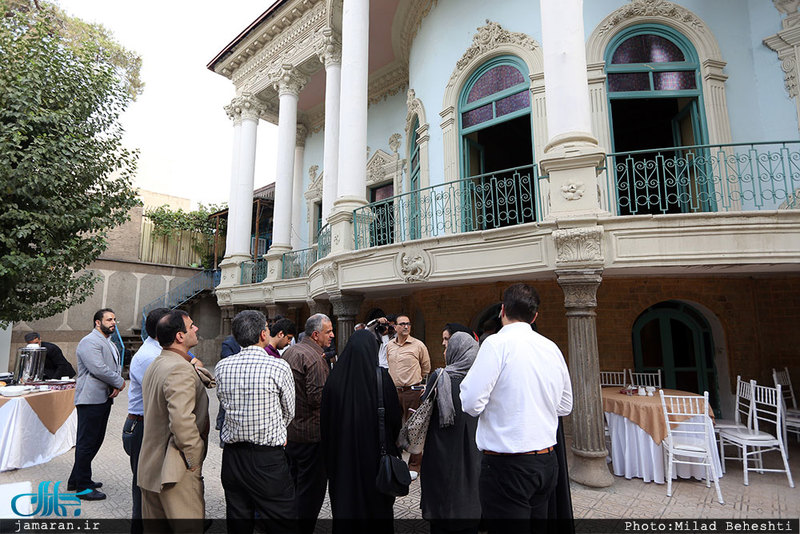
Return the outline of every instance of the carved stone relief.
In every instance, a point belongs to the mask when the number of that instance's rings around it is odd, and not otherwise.
[[[267,109],[264,103],[254,95],[249,93],[244,93],[233,98],[230,104],[224,107],[225,111],[229,118],[235,122],[241,121],[243,119],[258,120],[259,116]]]
[[[603,229],[599,226],[588,227],[561,229],[553,230],[553,236],[555,241],[558,263],[602,263],[604,259],[602,253],[601,245],[603,234]]]
[[[618,25],[633,17],[642,16],[660,16],[669,18],[673,20],[682,22],[699,30],[703,29],[704,24],[697,16],[685,8],[666,0],[634,0],[629,4],[624,6],[615,12],[614,16],[598,29],[598,33],[601,35],[608,32],[613,32]]]
[[[432,267],[432,260],[428,252],[423,249],[413,248],[411,249],[403,250],[397,255],[395,264],[400,277],[407,283],[422,281],[426,280],[430,275]]]
[[[562,195],[567,201],[578,200],[583,197],[584,191],[584,186],[583,182],[576,182],[563,185],[561,188]]]

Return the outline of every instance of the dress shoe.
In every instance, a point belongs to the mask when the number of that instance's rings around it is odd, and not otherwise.
[[[412,471],[414,470],[410,471],[410,475],[411,481],[413,481],[417,479],[419,475],[420,474],[416,471]]]
[[[92,481],[89,486],[88,489],[98,489],[102,487],[104,483],[100,482],[96,482]],[[68,491],[76,491],[77,489],[75,485],[69,485],[68,483],[67,490]]]
[[[96,489],[92,489],[87,493],[81,494],[77,494],[78,499],[93,501],[106,499],[106,494]]]

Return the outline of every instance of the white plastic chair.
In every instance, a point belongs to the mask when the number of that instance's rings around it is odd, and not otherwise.
[[[800,410],[797,409],[797,403],[787,366],[783,370],[777,370],[773,368],[772,372],[774,382],[776,387],[780,385],[784,402],[786,423],[785,427],[787,432],[795,433],[799,442],[800,440]]]
[[[678,463],[705,466],[706,470],[706,486],[710,488],[710,483],[713,479],[719,503],[724,504],[719,483],[719,476],[715,467],[712,452],[716,445],[713,440],[713,430],[711,420],[708,414],[708,391],[704,392],[704,396],[684,396],[666,395],[660,389],[661,403],[667,427],[667,435],[662,444],[668,456],[667,489],[667,495],[671,497],[674,464]]]
[[[741,452],[741,458],[743,465],[744,485],[749,485],[749,470],[755,470],[760,473],[767,472],[786,472],[790,487],[794,487],[793,481],[788,462],[784,440],[785,430],[785,420],[783,412],[783,401],[780,384],[775,388],[757,385],[751,380],[752,388],[751,413],[751,423],[748,428],[744,429],[737,428],[720,430],[720,438],[724,444],[735,445]],[[762,454],[770,451],[780,451],[784,469],[767,469],[763,468]],[[759,428],[765,426],[775,426],[775,436]],[[750,457],[753,457],[754,467],[749,466]]]
[[[741,376],[737,376],[736,399],[734,415],[734,419],[714,419],[714,425],[715,433],[718,441],[719,451],[723,473],[726,473],[725,464],[725,458],[723,444],[719,432],[723,429],[746,429],[750,427],[751,423],[752,391],[752,387],[755,383],[755,380],[749,382],[741,380]],[[738,456],[734,458],[740,459]]]
[[[601,387],[624,387],[626,384],[627,370],[621,371],[600,371],[600,383]]]
[[[656,372],[636,372],[630,371],[631,382],[634,386],[641,387],[645,387],[650,386],[658,389],[662,389],[662,378],[661,371],[660,369]]]

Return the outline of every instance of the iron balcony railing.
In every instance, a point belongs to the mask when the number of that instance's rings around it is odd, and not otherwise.
[[[606,205],[609,212],[620,215],[745,211],[785,209],[797,209],[800,205],[800,141],[767,142],[685,146],[607,154],[606,171]]]
[[[318,234],[317,249],[317,260],[322,259],[326,257],[330,254],[331,248],[331,229],[329,224],[325,224],[321,229]]]
[[[282,254],[282,279],[300,278],[306,276],[310,267],[317,259],[317,250],[315,246],[308,248],[295,250]]]
[[[538,166],[528,165],[480,175],[420,189],[375,202],[354,210],[354,227],[355,249],[361,249],[428,237],[490,229],[532,222],[541,218],[541,203],[538,180]]]
[[[187,301],[196,295],[206,290],[213,290],[220,282],[220,276],[221,272],[218,270],[204,270],[173,288],[167,293],[145,305],[142,309],[142,323],[141,336],[143,341],[148,337],[145,329],[146,316],[153,310],[161,307],[174,308]]]
[[[268,270],[268,260],[261,258],[256,260],[251,260],[245,261],[240,264],[240,284],[252,284],[262,282],[267,276]]]

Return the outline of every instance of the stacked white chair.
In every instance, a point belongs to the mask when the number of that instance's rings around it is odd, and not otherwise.
[[[719,433],[723,446],[728,444],[736,446],[742,454],[739,458],[743,462],[744,485],[749,485],[749,471],[754,470],[760,473],[767,472],[785,472],[790,485],[793,489],[794,485],[789,465],[784,439],[785,431],[785,417],[783,413],[784,402],[782,397],[780,384],[776,388],[756,385],[755,381],[751,379],[752,391],[750,422],[747,428],[722,429]],[[770,451],[780,451],[783,463],[784,469],[766,469],[763,465],[762,454]],[[775,427],[775,436],[760,429],[764,427]],[[724,462],[726,458],[722,457],[720,461]],[[752,458],[753,466],[749,465]]]
[[[714,423],[714,427],[718,442],[720,458],[722,462],[723,473],[725,472],[724,453],[722,440],[718,433],[723,429],[746,429],[750,427],[751,423],[752,391],[752,386],[756,381],[742,381],[741,376],[737,376],[736,399],[734,415],[734,419],[715,419]]]
[[[658,389],[662,389],[662,376],[660,368],[657,372],[636,372],[630,371],[631,382],[634,386],[641,387],[654,387]]]
[[[613,387],[617,386],[622,387],[626,386],[627,371],[623,370],[624,371],[600,371],[600,383],[601,387]]]
[[[800,442],[800,411],[797,407],[797,403],[787,366],[782,370],[777,370],[773,368],[772,373],[775,386],[781,386],[782,395],[784,402],[786,422],[786,431],[794,433]]]
[[[706,486],[710,488],[710,481],[714,482],[719,504],[724,504],[719,483],[719,475],[716,469],[712,452],[716,445],[713,439],[713,430],[711,420],[708,414],[708,391],[704,392],[704,396],[685,396],[665,395],[661,389],[661,403],[667,427],[667,435],[662,444],[668,456],[667,495],[671,497],[674,467],[675,463],[704,466],[706,471]]]

